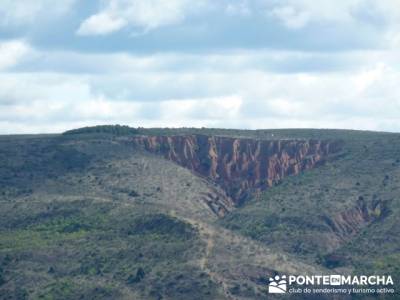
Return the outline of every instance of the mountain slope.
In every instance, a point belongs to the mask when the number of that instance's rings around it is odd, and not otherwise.
[[[400,244],[399,233],[400,157],[400,136],[396,134],[374,133],[363,132],[341,135],[344,141],[343,154],[338,158],[320,167],[287,179],[278,186],[266,191],[257,201],[253,201],[241,210],[236,210],[220,222],[228,228],[233,229],[278,249],[282,249],[297,256],[330,268],[349,268],[359,274],[366,274],[380,273],[391,274],[399,278],[399,258],[397,254]]]
[[[180,130],[140,129],[133,134],[93,133],[83,130],[71,134],[46,136],[0,136],[0,299],[41,298],[71,299],[80,297],[102,299],[116,298],[127,299],[264,299],[266,295],[266,279],[276,272],[283,274],[388,273],[398,277],[399,264],[398,249],[399,224],[400,134],[323,130],[290,130],[234,131],[211,129],[184,129]],[[270,156],[284,166],[289,167],[291,159],[304,168],[277,168],[272,183],[268,185],[268,176],[255,176],[255,169],[271,175],[258,162],[264,159],[268,164]],[[325,145],[322,152],[300,150],[311,140],[313,144],[305,149],[317,149],[314,145]],[[204,159],[212,160],[205,168],[199,167]],[[280,151],[272,151],[276,145],[296,145],[301,147],[279,146]],[[239,193],[231,193],[234,186],[242,187]],[[146,145],[150,139],[156,141],[151,148]],[[262,155],[255,155],[258,144],[259,148]]]

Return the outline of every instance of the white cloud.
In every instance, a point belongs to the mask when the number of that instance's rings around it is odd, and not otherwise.
[[[382,0],[378,1],[369,1],[369,5],[376,10],[376,13],[380,14],[385,17],[387,21],[391,23],[395,23],[399,24],[400,22],[400,6],[398,0]]]
[[[63,14],[67,12],[71,7],[76,0],[67,0],[59,1],[58,0],[56,4],[53,0],[26,0],[22,1],[14,0],[0,0],[0,26],[16,26],[33,23],[39,19],[43,20],[43,18],[53,18]]]
[[[228,120],[233,118],[237,118],[240,114],[240,109],[243,102],[242,98],[238,96],[221,96],[223,97],[204,98],[177,100],[168,100],[164,101],[160,104],[161,112],[160,119],[165,121],[172,120],[184,120],[189,123],[192,119],[203,120],[219,120],[223,119]]]
[[[251,128],[303,127],[347,128],[400,131],[400,90],[399,86],[400,78],[400,6],[397,0],[345,0],[341,1],[323,0],[284,0],[280,1],[246,0],[216,2],[209,0],[117,0],[101,1],[102,7],[82,21],[76,33],[80,35],[105,35],[124,29],[147,32],[161,27],[182,23],[194,16],[204,24],[207,17],[215,18],[221,16],[227,24],[237,25],[235,18],[240,18],[240,22],[261,17],[267,15],[293,31],[310,26],[311,32],[320,37],[326,28],[348,29],[368,39],[371,33],[378,35],[370,38],[381,48],[335,52],[334,48],[327,52],[278,50],[245,50],[231,49],[226,51],[170,53],[158,52],[151,55],[110,52],[71,52],[60,49],[59,39],[55,39],[58,46],[47,50],[33,49],[26,41],[41,45],[42,23],[37,29],[34,25],[44,19],[57,17],[69,11],[76,0],[61,1],[55,5],[53,0],[30,0],[22,1],[0,0],[0,27],[29,25],[34,29],[19,40],[0,41],[0,133],[53,132],[88,125],[122,123],[134,126],[201,126]],[[237,32],[237,37],[247,48],[245,33]],[[8,35],[22,32],[21,28],[13,28]],[[72,44],[70,49],[80,47]],[[215,26],[220,22],[213,19]],[[190,25],[184,29],[190,32]]]
[[[32,50],[29,45],[22,41],[16,40],[10,41],[0,41],[0,70],[8,68],[13,66],[17,64],[25,57],[32,52]]]
[[[260,70],[240,70],[232,71],[216,70],[203,72],[177,71],[160,72],[156,69],[145,72],[140,69],[124,74],[117,73],[97,75],[42,73],[0,73],[0,121],[2,133],[11,133],[7,128],[29,132],[55,132],[55,123],[59,131],[85,125],[122,123],[134,126],[201,126],[251,128],[312,127],[323,128],[344,128],[400,131],[400,122],[397,115],[400,110],[400,71],[390,66],[389,62],[378,56],[373,57],[382,59],[380,63],[373,63],[357,70],[318,74],[298,73],[278,74]],[[121,94],[113,92],[117,89]]]
[[[352,80],[357,90],[357,91],[361,93],[365,91],[372,85],[380,80],[384,77],[385,77],[385,74],[390,72],[390,68],[384,64],[382,63],[378,63],[375,67],[365,70],[354,76],[353,76]]]
[[[322,0],[318,1],[306,0],[285,0],[276,5],[276,3],[270,8],[269,14],[282,22],[286,26],[289,28],[296,29],[304,27],[310,22],[314,21],[321,22],[319,21],[328,22],[348,22],[352,20],[352,11],[358,4],[362,0],[346,0],[340,1]]]
[[[306,11],[301,11],[297,10],[292,6],[281,6],[275,8],[271,10],[271,15],[277,18],[283,22],[288,28],[294,28],[292,29],[300,28],[304,26],[309,22],[310,16],[308,12]]]
[[[83,22],[80,26],[77,32],[78,35],[99,35],[108,34],[112,32],[116,31],[120,29],[126,25],[126,21],[124,19],[112,16],[107,13],[100,13],[90,17]]]
[[[101,54],[84,54],[65,52],[43,52],[33,49],[22,41],[11,41],[0,44],[0,99],[0,133],[25,132],[52,132],[85,125],[122,123],[134,126],[201,126],[251,128],[304,127],[350,128],[400,131],[400,122],[398,115],[400,108],[400,73],[398,52],[394,50],[326,54],[273,51],[238,51],[221,54],[161,54],[136,56],[125,53]],[[314,59],[325,54],[329,60],[338,55],[346,56],[348,61],[359,60],[359,64],[354,67],[330,72],[276,72],[259,66],[271,59],[279,64],[294,59]],[[31,56],[35,52],[35,63],[42,66],[47,62],[63,62],[67,65],[86,65],[84,70],[63,74],[64,66],[50,72],[45,69],[22,73],[20,62]],[[6,69],[19,65],[19,71]]]
[[[398,26],[400,23],[400,6],[398,0],[382,0],[378,1],[362,0],[343,0],[339,1],[325,0],[313,1],[315,0],[285,0],[283,1],[270,3],[267,5],[270,15],[276,18],[289,28],[296,29],[301,28],[307,25],[311,22],[321,23],[339,23],[344,25],[354,23],[361,22],[360,26],[365,24],[362,19],[367,18],[378,20],[392,26]]]
[[[195,4],[193,1],[185,0],[170,0],[166,1],[162,0],[111,0],[96,14],[83,21],[76,34],[85,35],[91,35],[108,34],[130,25],[130,26],[142,28],[146,31],[154,29],[163,26],[178,23],[182,21],[190,11],[195,11],[196,7],[202,4],[202,0]]]
[[[250,7],[248,1],[244,0],[238,0],[234,2],[230,2],[226,5],[225,10],[228,15],[233,15],[233,16],[237,15],[242,16],[248,16],[252,14],[251,8]]]

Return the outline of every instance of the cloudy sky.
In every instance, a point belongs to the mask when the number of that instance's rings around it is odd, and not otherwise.
[[[76,127],[98,124],[123,124],[147,127],[171,127],[284,128],[341,128],[400,131],[400,0],[195,0],[94,0],[90,1],[68,0],[0,0],[0,133],[24,133],[57,132]]]

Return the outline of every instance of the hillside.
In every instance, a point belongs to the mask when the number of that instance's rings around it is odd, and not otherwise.
[[[399,233],[400,187],[400,134],[336,130],[293,129],[289,130],[152,129],[101,126],[94,129],[82,129],[59,135],[0,136],[0,299],[267,299],[267,279],[275,273],[308,274],[371,274],[380,273],[393,275],[396,283],[400,278]]]

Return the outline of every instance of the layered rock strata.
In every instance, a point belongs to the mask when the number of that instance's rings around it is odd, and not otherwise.
[[[184,136],[136,136],[132,140],[135,146],[139,146],[150,152],[160,154],[166,158],[209,179],[221,187],[232,200],[235,205],[240,205],[247,199],[250,194],[270,187],[289,175],[295,175],[305,170],[313,168],[323,161],[331,153],[337,152],[340,148],[339,141],[323,140],[262,140],[216,136],[196,135],[186,135]]]

